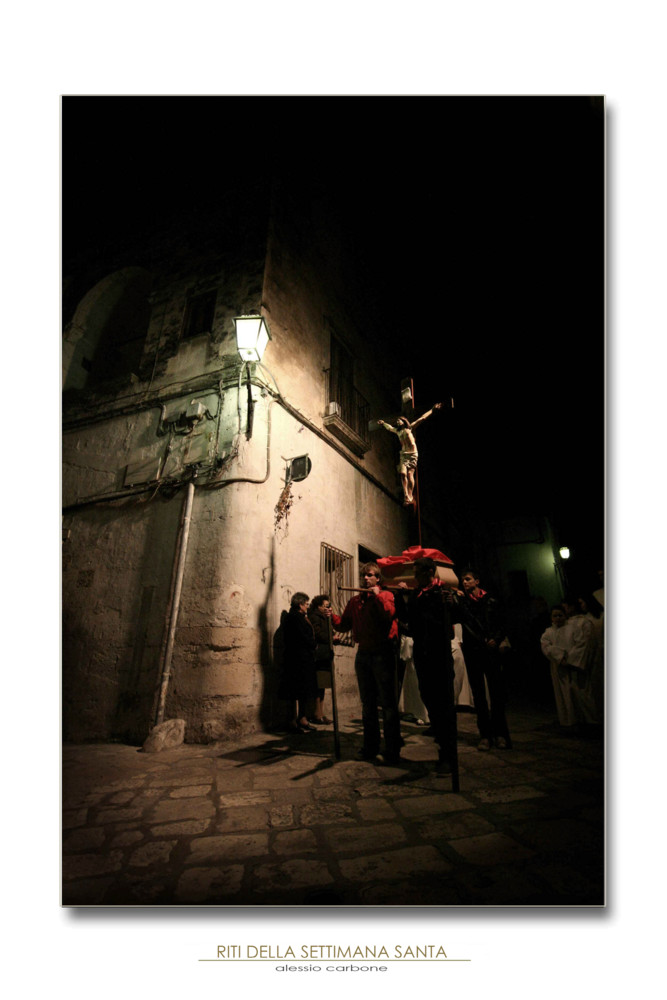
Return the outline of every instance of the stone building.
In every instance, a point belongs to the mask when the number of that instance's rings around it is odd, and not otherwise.
[[[295,591],[330,592],[339,609],[350,595],[339,588],[357,585],[359,565],[370,557],[396,553],[415,542],[413,517],[402,508],[393,436],[369,432],[369,421],[400,412],[400,380],[407,375],[374,326],[367,276],[352,266],[342,219],[321,191],[282,184],[241,186],[206,213],[183,213],[146,232],[134,231],[64,261],[63,414],[63,717],[66,740],[119,739],[141,742],[158,716],[161,680],[167,673],[165,718],[185,718],[187,741],[222,740],[281,722],[286,707],[276,699],[277,674],[273,643],[280,616]],[[237,349],[234,317],[255,313],[264,316],[272,336],[261,362],[242,360]],[[352,646],[342,644],[336,654],[338,699],[343,712],[357,702]]]

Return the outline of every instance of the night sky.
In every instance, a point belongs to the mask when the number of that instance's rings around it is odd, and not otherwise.
[[[366,285],[373,309],[379,312],[390,346],[405,353],[405,374],[414,377],[418,413],[439,399],[454,396],[456,409],[419,429],[425,475],[447,467],[442,487],[477,514],[549,513],[585,573],[602,565],[604,482],[604,119],[601,98],[273,98],[65,98],[63,109],[63,257],[124,233],[141,232],[171,213],[207,206],[213,193],[277,173],[328,192],[349,234],[350,272]]]

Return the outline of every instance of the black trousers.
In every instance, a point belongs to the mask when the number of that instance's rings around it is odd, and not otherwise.
[[[482,738],[504,737],[510,745],[510,738],[505,713],[506,695],[500,653],[496,650],[484,649],[465,644],[463,649],[468,677],[473,696],[479,732]],[[490,706],[487,702],[484,679],[488,684]]]
[[[364,750],[370,754],[378,753],[380,746],[380,728],[378,714],[378,703],[382,709],[385,749],[389,755],[399,755],[401,744],[397,689],[396,661],[392,644],[388,642],[387,646],[374,651],[357,651],[355,659],[355,669],[362,706],[362,716],[364,736]]]
[[[452,763],[456,756],[456,720],[453,689],[454,670],[451,662],[441,656],[435,658],[420,650],[415,643],[413,654],[421,699],[426,707],[434,739],[440,750],[439,756]]]

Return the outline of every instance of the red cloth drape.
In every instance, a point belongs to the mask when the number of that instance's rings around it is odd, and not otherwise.
[[[419,558],[431,558],[437,562],[444,563],[448,565],[454,565],[453,560],[437,549],[427,548],[423,548],[419,546],[412,546],[402,552],[400,556],[388,556],[377,559],[378,564],[386,575],[390,576],[398,570],[405,563],[413,562]]]

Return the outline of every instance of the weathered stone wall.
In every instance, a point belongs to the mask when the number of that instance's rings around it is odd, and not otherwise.
[[[63,722],[65,738],[75,741],[119,736],[140,741],[145,737],[152,703],[180,509],[178,498],[133,506],[89,508],[65,515],[63,551]]]
[[[187,740],[223,739],[280,721],[287,708],[276,701],[277,681],[272,655],[273,637],[293,592],[304,589],[311,597],[320,591],[319,562],[322,541],[355,556],[359,543],[380,552],[400,551],[405,545],[401,512],[398,506],[278,403],[258,394],[252,439],[241,446],[238,457],[217,485],[195,491],[166,716],[185,718]],[[65,730],[69,739],[100,738],[111,735],[140,739],[148,732],[156,687],[184,489],[168,501],[156,498],[70,511],[65,517],[64,606],[64,684]],[[309,478],[293,486],[294,502],[286,522],[274,530],[274,509],[284,484],[284,457],[308,453],[313,465]],[[337,655],[340,709],[351,709],[356,695],[351,651],[340,649]],[[105,424],[110,450],[124,438],[112,422]],[[99,450],[103,446],[100,426],[95,434]],[[233,411],[237,403],[231,398],[226,405]]]
[[[295,590],[319,593],[320,546],[323,542],[353,556],[356,564],[359,545],[379,553],[397,553],[410,544],[408,516],[396,498],[394,440],[382,434],[362,459],[329,435],[324,425],[324,369],[328,366],[331,328],[355,351],[355,385],[367,397],[374,417],[397,409],[400,377],[369,326],[360,331],[358,306],[345,297],[325,221],[290,236],[288,218],[276,216],[265,275],[248,242],[236,261],[230,251],[192,251],[189,263],[181,241],[171,262],[164,243],[153,276],[152,311],[141,368],[133,383],[85,386],[67,398],[63,444],[63,696],[65,737],[71,740],[122,738],[143,742],[153,719],[186,480],[198,470],[165,716],[186,719],[186,741],[225,739],[282,721],[288,709],[278,701],[273,639],[282,613]],[[233,356],[232,316],[261,305],[273,332],[263,368],[251,368],[254,418],[249,438],[246,376]],[[183,341],[178,338],[186,294],[212,284],[219,289],[213,334]],[[306,454],[312,459],[310,476],[292,486],[294,501],[286,522],[274,527],[274,509],[284,485],[286,460]],[[339,704],[343,712],[355,711],[358,701],[351,648],[336,651]],[[189,423],[180,416],[193,406],[198,416]],[[327,246],[317,244],[326,231]]]

